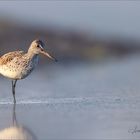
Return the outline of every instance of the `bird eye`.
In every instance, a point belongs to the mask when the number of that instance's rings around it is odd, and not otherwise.
[[[40,46],[38,43],[37,45],[38,49]]]

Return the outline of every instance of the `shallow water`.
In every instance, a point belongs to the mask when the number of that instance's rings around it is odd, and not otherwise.
[[[40,140],[45,139],[116,139],[139,139],[140,135],[140,86],[140,79],[139,75],[140,71],[140,56],[131,56],[120,61],[118,60],[113,60],[107,63],[99,64],[94,64],[60,65],[58,64],[45,67],[39,68],[28,78],[19,82],[17,85],[17,93],[16,91],[17,103],[16,108],[14,113],[12,101],[12,97],[10,88],[11,84],[7,79],[1,78],[0,85],[1,90],[0,97],[0,137],[12,135],[13,136],[24,139],[36,139]],[[13,127],[13,114],[15,114],[18,125]]]

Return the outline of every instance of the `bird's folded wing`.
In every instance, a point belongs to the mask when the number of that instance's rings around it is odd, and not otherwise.
[[[15,52],[10,52],[6,54],[4,54],[4,55],[0,57],[0,65],[4,65],[12,61],[15,57],[19,57],[19,58],[23,56],[24,52],[22,51],[13,51]]]

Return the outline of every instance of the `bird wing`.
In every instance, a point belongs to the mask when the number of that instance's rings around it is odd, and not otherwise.
[[[0,65],[4,65],[10,62],[16,57],[22,57],[24,53],[23,51],[13,51],[15,52],[11,52],[7,53],[0,57]]]

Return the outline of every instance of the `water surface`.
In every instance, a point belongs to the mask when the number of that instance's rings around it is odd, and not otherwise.
[[[16,132],[21,133],[25,132],[26,138],[28,137],[39,140],[46,139],[117,139],[138,139],[140,136],[140,116],[140,80],[139,76],[140,70],[140,56],[133,56],[120,60],[113,60],[109,62],[100,64],[94,64],[90,63],[88,64],[60,65],[58,64],[40,68],[38,67],[36,71],[32,73],[32,75],[26,79],[21,81],[17,85],[17,93],[16,91],[17,103],[15,113],[18,125],[24,129],[16,129]],[[10,126],[13,126],[13,112],[12,95],[10,89],[12,84],[6,79],[1,77],[0,86],[1,91],[0,94],[0,134],[3,134],[5,127],[8,132]]]

